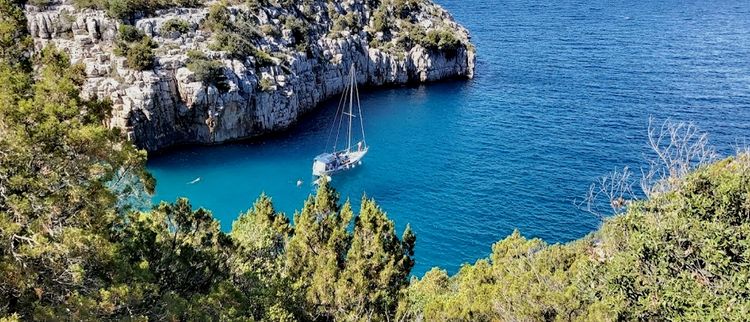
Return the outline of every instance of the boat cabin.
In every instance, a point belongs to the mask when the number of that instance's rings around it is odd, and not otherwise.
[[[313,175],[320,176],[333,171],[337,169],[341,166],[341,161],[335,154],[329,153],[325,153],[319,155],[315,157],[313,167]]]

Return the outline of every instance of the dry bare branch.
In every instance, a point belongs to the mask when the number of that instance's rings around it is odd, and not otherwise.
[[[648,135],[648,144],[655,156],[646,158],[647,167],[641,169],[642,175],[640,185],[644,194],[649,197],[656,193],[662,193],[673,189],[675,184],[692,170],[701,165],[709,163],[715,160],[717,155],[714,148],[709,145],[707,134],[700,131],[695,124],[688,122],[674,122],[668,118],[660,126],[656,126],[653,118],[649,118]]]
[[[601,219],[605,217],[623,212],[627,207],[630,201],[636,198],[633,191],[634,181],[632,178],[632,172],[627,166],[621,170],[614,170],[607,175],[599,178],[598,180],[591,184],[585,198],[577,202],[577,205],[580,209],[592,214]]]

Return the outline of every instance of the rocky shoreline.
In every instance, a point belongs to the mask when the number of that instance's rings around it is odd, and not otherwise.
[[[235,58],[210,48],[212,33],[201,26],[209,13],[209,4],[199,8],[174,8],[157,11],[155,15],[130,21],[157,44],[153,69],[139,70],[128,68],[124,58],[115,54],[118,30],[123,24],[100,10],[79,9],[66,0],[41,9],[27,4],[26,11],[29,30],[38,49],[51,44],[68,53],[73,63],[83,63],[87,78],[81,94],[87,97],[112,100],[113,110],[108,126],[121,129],[126,137],[140,147],[153,152],[175,145],[217,143],[252,137],[286,128],[321,102],[341,92],[348,69],[353,63],[357,68],[357,82],[364,86],[380,86],[434,81],[451,78],[473,78],[475,55],[467,30],[456,23],[448,13],[438,5],[423,0],[406,18],[405,22],[396,21],[387,33],[364,30],[334,30],[333,16],[346,13],[368,23],[372,28],[374,9],[363,1],[347,1],[334,5],[320,0],[298,5],[301,9],[267,6],[252,10],[243,5],[230,6],[231,19],[251,19],[260,26],[271,26],[279,30],[276,36],[264,32],[256,47],[271,55],[273,63],[262,67],[255,57]],[[418,44],[405,49],[388,45],[405,37],[406,24],[419,27],[427,33],[434,29],[449,30],[461,43],[455,48],[427,48]],[[225,89],[196,79],[195,73],[188,68],[188,52],[197,50],[222,63]],[[308,32],[309,46],[305,52],[296,47],[291,31],[280,23],[280,18],[301,16],[302,9],[318,13]],[[163,31],[164,23],[176,19],[186,22],[190,30],[181,33]]]

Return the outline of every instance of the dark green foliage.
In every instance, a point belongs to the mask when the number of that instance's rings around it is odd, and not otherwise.
[[[136,27],[129,25],[121,24],[118,32],[118,36],[117,40],[121,42],[131,43],[132,42],[137,42],[141,40],[147,36],[143,32]]]
[[[462,45],[460,40],[456,38],[452,32],[448,30],[430,30],[422,40],[422,45],[427,48],[435,50],[441,50],[451,53],[449,52],[455,53],[456,50]]]
[[[106,115],[108,105],[80,100],[78,89],[84,79],[82,66],[69,66],[67,57],[48,47],[35,57],[38,75],[34,83],[24,70],[11,67],[5,62],[0,62],[0,79],[4,82],[0,94],[0,206],[0,315],[15,313],[26,319],[49,319],[58,316],[76,316],[80,319],[90,318],[94,313],[76,311],[77,299],[98,293],[99,289],[112,281],[113,276],[106,273],[118,271],[116,248],[108,235],[113,221],[125,209],[118,209],[116,200],[129,198],[113,191],[153,190],[153,180],[144,169],[145,153],[136,150],[131,144],[121,142],[116,134],[103,126],[101,116]],[[122,189],[121,184],[133,185],[132,189]],[[120,179],[131,177],[140,178],[133,181]]]
[[[392,221],[370,200],[365,200],[353,231],[348,230],[354,217],[348,204],[338,206],[338,195],[325,184],[296,217],[299,224],[293,229],[285,215],[275,211],[270,199],[263,194],[248,212],[239,216],[228,236],[206,209],[194,209],[186,199],[161,204],[149,211],[133,211],[119,204],[136,190],[154,191],[154,180],[145,170],[145,155],[101,124],[109,113],[109,104],[80,100],[78,89],[84,80],[81,66],[68,67],[68,58],[49,47],[36,57],[38,77],[0,61],[0,144],[0,241],[0,315],[26,320],[254,320],[291,321],[314,318],[318,313],[349,320],[359,311],[381,320],[393,316],[399,292],[404,288],[413,260],[414,235],[407,229],[402,240],[396,239]],[[319,299],[306,296],[324,290],[333,291],[324,299],[329,307],[318,308]],[[121,38],[137,41],[139,34],[125,29]],[[206,60],[205,56],[191,51],[190,60]]]
[[[389,17],[386,10],[382,7],[381,9],[375,10],[372,17],[372,21],[373,31],[387,33],[390,29],[390,24]]]
[[[156,10],[177,7],[198,7],[203,4],[203,0],[74,0],[75,6],[80,9],[86,8],[102,10],[105,10],[110,17],[123,20],[128,20],[140,16],[149,16],[154,14]]]
[[[392,4],[394,13],[398,18],[405,19],[409,17],[413,12],[417,12],[419,10],[420,4],[419,0],[392,0]]]
[[[139,70],[153,69],[154,65],[155,55],[152,50],[158,46],[154,42],[140,30],[130,25],[120,25],[118,36],[116,43],[115,54],[125,56],[128,68]]]
[[[348,31],[352,33],[358,33],[361,29],[361,24],[357,15],[353,12],[350,12],[345,15],[341,15],[334,19],[333,25],[330,32],[337,32]]]
[[[265,1],[261,0],[247,0],[245,2],[248,7],[252,12],[256,12],[260,10],[266,3]]]
[[[221,32],[231,30],[232,23],[230,17],[231,15],[227,7],[226,3],[219,2],[212,5],[209,8],[208,14],[203,22],[202,26],[206,29],[213,32]]]
[[[566,245],[549,245],[538,239],[526,239],[516,232],[492,246],[490,257],[465,266],[453,277],[438,268],[408,282],[416,239],[408,226],[399,239],[393,224],[373,200],[363,199],[358,214],[326,183],[306,201],[291,223],[287,216],[276,211],[269,197],[262,195],[249,210],[238,217],[229,234],[223,233],[209,211],[193,208],[185,198],[147,210],[134,196],[153,192],[155,182],[145,169],[146,155],[103,125],[111,113],[111,104],[80,99],[79,89],[85,80],[82,66],[70,66],[68,57],[48,47],[30,59],[31,45],[22,11],[15,2],[0,0],[0,289],[0,319],[23,320],[237,320],[290,321],[302,320],[543,321],[714,321],[745,321],[750,313],[750,155],[744,154],[702,167],[648,199],[628,204],[627,212],[607,219],[597,232]],[[268,53],[258,50],[256,27],[247,16],[231,22],[226,6],[212,8],[204,28],[213,32],[217,46],[236,58],[254,57],[258,67],[276,63]],[[399,32],[398,44],[406,48],[418,44],[432,50],[455,51],[463,44],[447,30],[426,31],[418,26],[401,20],[398,24],[375,23]],[[152,68],[154,42],[134,27],[123,25],[118,33],[117,50],[132,68]],[[188,52],[188,66],[201,81],[222,88],[223,64],[198,52]],[[315,29],[290,16],[283,21],[299,47]],[[412,15],[416,1],[385,1],[380,5],[387,19],[390,4],[402,14]],[[122,10],[126,16],[136,13],[124,2],[112,1],[101,8]],[[270,78],[261,78],[259,88],[267,90],[274,84]],[[349,28],[350,21],[349,14],[342,16],[341,28]]]
[[[258,83],[258,88],[262,91],[270,91],[274,89],[274,85],[272,81],[270,79],[263,77],[261,77]]]
[[[215,85],[220,92],[225,92],[229,89],[226,83],[226,77],[223,72],[224,66],[220,61],[208,59],[206,56],[199,52],[195,51],[188,51],[188,59],[187,68],[195,73],[196,79],[208,85]]]
[[[32,39],[28,34],[26,19],[22,7],[12,0],[0,0],[0,63],[6,63],[14,67],[19,66],[25,69],[30,68],[28,58],[33,45]]]
[[[269,36],[275,38],[277,38],[281,36],[281,32],[278,27],[275,26],[271,24],[266,24],[261,26],[261,30],[264,35]]]
[[[745,321],[750,310],[750,285],[746,282],[750,272],[750,166],[750,155],[743,154],[697,170],[677,184],[674,190],[631,205],[626,213],[608,219],[600,230],[581,240],[565,245],[547,245],[539,240],[526,240],[517,233],[494,245],[490,259],[467,265],[452,277],[435,268],[409,287],[407,300],[402,303],[399,310],[401,317],[409,319],[440,320],[541,320],[620,321],[642,320],[655,321],[683,320],[698,321]]]
[[[422,28],[416,25],[409,23],[404,23],[401,28],[402,34],[396,41],[399,46],[402,50],[406,51],[410,50],[413,46],[417,45],[421,45],[425,43],[426,34]]]
[[[253,56],[256,64],[256,68],[274,65],[275,62],[268,53],[258,49],[255,44],[257,40],[263,37],[263,33],[256,27],[256,25],[245,17],[241,17],[234,21],[230,20],[230,13],[225,3],[217,3],[210,8],[207,17],[203,23],[203,27],[213,32],[213,41],[210,45],[210,49],[227,53],[231,58],[243,60]]]
[[[177,32],[183,34],[190,32],[191,30],[190,24],[186,21],[182,19],[176,18],[172,18],[172,19],[165,21],[163,25],[161,26],[160,31],[162,33],[166,33]]]
[[[310,320],[316,317],[350,320],[369,315],[373,320],[385,320],[394,314],[399,293],[406,284],[413,262],[410,256],[413,255],[414,235],[408,227],[402,240],[396,237],[392,223],[372,200],[364,199],[352,233],[348,230],[355,216],[349,203],[339,206],[338,195],[327,184],[323,184],[315,197],[307,200],[301,212],[294,216],[295,231],[288,243],[285,261],[289,276],[292,281],[292,289],[302,297],[302,310]]]
[[[33,5],[42,9],[43,9],[47,8],[50,4],[50,0],[30,0],[28,3],[28,4]]]
[[[139,70],[143,70],[152,69],[154,65],[155,54],[153,52],[153,45],[150,40],[144,39],[143,41],[130,45],[127,51],[126,55],[126,59],[128,67],[134,69]]]
[[[284,23],[284,27],[290,30],[292,35],[293,40],[297,47],[297,51],[305,51],[308,45],[309,41],[309,30],[307,26],[301,19],[291,17],[286,19]]]

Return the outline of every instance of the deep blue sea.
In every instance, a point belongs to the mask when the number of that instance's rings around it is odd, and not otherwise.
[[[400,233],[408,222],[417,233],[416,266],[413,273],[420,276],[431,267],[439,266],[451,272],[490,253],[492,244],[518,228],[525,236],[538,237],[552,243],[569,241],[584,236],[599,226],[595,217],[579,212],[573,202],[584,195],[591,181],[621,166],[639,167],[647,150],[646,131],[649,116],[693,122],[710,134],[710,141],[726,154],[750,135],[750,1],[590,1],[568,0],[528,1],[437,0],[470,30],[479,55],[475,79],[363,92],[362,104],[370,152],[360,168],[334,178],[334,187],[357,204],[364,193],[376,199],[394,221]],[[311,159],[323,150],[336,105],[337,100],[322,105],[287,132],[246,143],[181,149],[150,158],[149,167],[159,182],[154,201],[189,197],[194,205],[209,208],[225,228],[264,191],[272,197],[277,208],[291,215],[310,193]],[[300,189],[294,183],[300,178],[306,182]],[[186,184],[199,176],[199,183]]]

